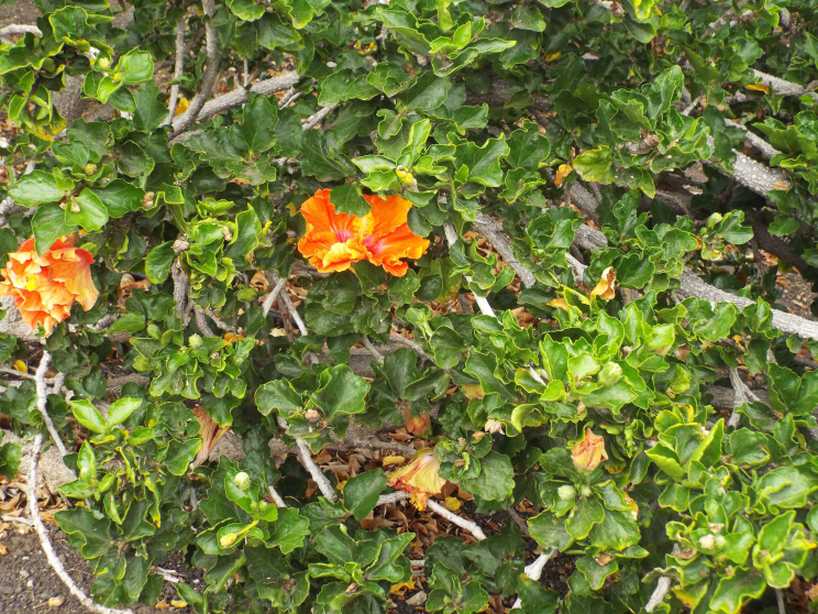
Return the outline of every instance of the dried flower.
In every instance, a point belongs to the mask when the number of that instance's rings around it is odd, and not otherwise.
[[[408,464],[392,472],[389,476],[389,483],[393,488],[405,491],[411,495],[410,499],[417,509],[424,510],[426,506],[426,502],[430,496],[440,494],[446,480],[439,476],[440,462],[432,450],[427,449],[419,451],[415,458]]]
[[[74,247],[72,237],[58,239],[42,256],[36,252],[34,239],[30,238],[21,244],[18,250],[10,253],[0,281],[0,295],[11,296],[24,321],[34,330],[41,326],[47,337],[58,324],[69,317],[72,305],[76,300],[86,312],[92,308],[99,295],[91,277],[90,266],[94,259],[88,251]]]
[[[612,300],[615,296],[615,290],[616,272],[613,267],[607,267],[602,273],[601,278],[591,292],[591,297],[599,297],[606,301]]]

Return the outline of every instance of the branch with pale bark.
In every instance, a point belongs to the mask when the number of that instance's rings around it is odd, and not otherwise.
[[[218,37],[213,19],[215,14],[215,0],[202,0],[202,6],[204,14],[205,33],[206,66],[198,90],[185,113],[180,117],[178,122],[173,121],[173,135],[175,136],[187,129],[190,125],[199,119],[200,112],[209,98],[219,74],[220,52],[218,44]],[[177,44],[179,35],[177,31]]]

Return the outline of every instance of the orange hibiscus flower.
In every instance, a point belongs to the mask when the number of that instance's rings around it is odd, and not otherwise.
[[[416,259],[422,257],[429,245],[429,241],[414,234],[406,223],[411,203],[396,194],[385,198],[374,195],[363,196],[371,206],[371,211],[362,217],[337,212],[330,199],[330,189],[321,189],[301,205],[301,212],[307,223],[307,231],[298,244],[299,252],[320,272],[337,272],[347,270],[354,263],[365,259],[395,276],[402,277],[408,269],[406,258]]]
[[[69,317],[72,305],[76,301],[87,311],[92,308],[98,297],[98,292],[91,277],[90,266],[93,262],[93,257],[87,250],[74,247],[73,238],[65,237],[57,240],[44,255],[37,254],[33,237],[20,245],[18,251],[10,253],[0,281],[0,295],[11,296],[24,321],[34,330],[41,326],[47,336],[51,334],[55,326]]]

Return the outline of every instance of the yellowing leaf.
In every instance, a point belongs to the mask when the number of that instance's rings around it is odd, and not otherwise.
[[[757,92],[761,92],[765,94],[769,93],[770,89],[767,85],[760,83],[752,83],[745,85],[746,89]]]
[[[400,455],[387,455],[382,460],[382,466],[386,467],[394,465],[399,465],[405,463],[405,457]]]
[[[485,394],[480,384],[462,384],[461,388],[465,397],[470,400],[480,400],[484,398]]]
[[[554,62],[560,59],[561,55],[561,51],[555,51],[545,55],[545,61],[548,63]]]
[[[175,608],[180,608],[178,609],[184,608],[188,605],[186,601],[182,599],[173,599],[175,600],[171,600],[170,604]]]
[[[25,362],[19,359],[14,362],[14,368],[19,371],[25,373],[28,371],[27,366]]]

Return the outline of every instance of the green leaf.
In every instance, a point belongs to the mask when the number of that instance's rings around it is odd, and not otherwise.
[[[165,462],[169,472],[175,476],[182,476],[186,474],[189,466],[201,449],[203,444],[200,437],[186,439],[184,442],[172,441],[168,448],[168,455]]]
[[[109,426],[113,426],[124,423],[142,404],[143,400],[137,397],[122,397],[112,403],[109,407],[106,420]]]
[[[59,178],[52,173],[48,173],[42,170],[35,170],[22,177],[9,188],[8,194],[16,203],[25,206],[34,206],[61,201],[73,188],[73,181]]]
[[[320,388],[310,396],[310,403],[323,411],[329,420],[338,415],[350,415],[366,412],[365,399],[370,387],[364,379],[357,375],[344,363],[321,371],[319,378]]]
[[[351,512],[356,520],[360,521],[370,513],[374,508],[379,496],[385,487],[388,480],[382,469],[375,469],[360,474],[350,479],[346,484],[343,491],[345,505]]]
[[[570,535],[565,528],[565,524],[562,520],[555,517],[551,512],[546,511],[528,519],[528,526],[531,537],[535,540],[540,547],[544,549],[550,549],[565,550],[573,541]]]
[[[256,406],[259,412],[263,415],[269,415],[272,411],[281,412],[285,417],[301,410],[303,406],[302,398],[289,381],[280,379],[265,383],[256,390],[255,397]]]
[[[145,272],[148,279],[152,284],[161,284],[169,277],[175,255],[172,241],[167,241],[152,248],[148,253],[145,260]]]
[[[242,128],[242,134],[251,152],[260,153],[267,151],[275,145],[276,137],[275,137],[278,120],[278,107],[266,96],[253,96],[243,109]]]
[[[818,478],[793,466],[784,466],[772,470],[760,477],[755,484],[755,490],[760,500],[775,508],[790,509],[796,509],[805,506],[809,495],[818,489]]]
[[[37,209],[32,219],[32,229],[35,239],[36,248],[37,252],[42,254],[50,248],[56,240],[72,231],[76,227],[65,224],[65,212],[58,205],[48,205]]]
[[[743,605],[749,600],[759,598],[765,592],[767,585],[763,576],[754,570],[746,571],[738,568],[733,576],[720,578],[709,603],[709,609],[716,612],[722,612],[730,614],[735,614],[741,611]]]
[[[121,56],[115,68],[115,75],[119,76],[121,80],[124,84],[129,85],[140,83],[152,80],[154,69],[154,63],[152,55],[148,52],[134,49]]]
[[[84,188],[79,195],[71,199],[65,209],[65,222],[67,226],[79,226],[85,230],[90,232],[99,230],[106,224],[109,218],[108,211],[104,203],[101,199],[94,191],[89,188]]]
[[[358,216],[365,216],[370,210],[370,206],[368,202],[362,198],[360,190],[357,186],[349,184],[346,184],[333,188],[330,193],[330,198],[335,208],[337,212],[348,213]]]
[[[141,210],[143,204],[144,192],[135,186],[120,179],[116,179],[103,188],[94,189],[96,194],[107,209],[108,213],[111,218],[120,218],[130,212]]]
[[[501,187],[503,176],[500,161],[509,155],[510,149],[503,135],[499,138],[487,139],[483,145],[479,147],[475,144],[470,142],[458,146],[456,164],[458,169],[462,166],[466,167],[466,180],[488,187]]]
[[[584,151],[573,160],[572,165],[582,179],[591,182],[606,184],[611,184],[614,180],[612,155],[610,149],[607,145],[602,145],[595,148]]]
[[[84,427],[90,431],[100,434],[107,432],[108,427],[104,417],[92,403],[83,399],[73,401],[69,401],[69,405],[76,420]]]
[[[289,554],[303,546],[306,538],[311,534],[309,520],[301,515],[297,509],[288,507],[280,510],[270,539],[268,543],[272,546],[277,546],[284,555]]]
[[[514,476],[514,470],[509,456],[493,451],[480,460],[481,472],[474,478],[461,478],[459,482],[467,491],[486,501],[504,501],[511,497],[515,485]]]
[[[255,21],[261,18],[265,12],[265,7],[254,0],[227,0],[227,5],[232,13],[244,21]]]
[[[323,107],[355,99],[368,100],[379,94],[378,90],[367,82],[363,75],[356,75],[352,70],[344,69],[330,75],[321,81],[319,88],[318,104]]]
[[[574,540],[578,541],[586,538],[594,526],[602,522],[605,512],[602,506],[596,498],[579,499],[576,503],[574,508],[565,521],[565,528]]]

